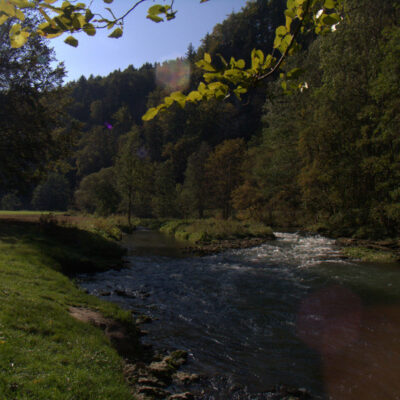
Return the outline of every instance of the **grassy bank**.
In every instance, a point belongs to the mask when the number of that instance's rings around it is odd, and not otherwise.
[[[350,247],[345,247],[341,250],[343,254],[347,257],[354,259],[358,259],[365,262],[391,263],[398,262],[400,257],[395,252],[388,250],[385,251],[373,249],[361,246],[354,246]]]
[[[336,242],[341,248],[341,252],[347,257],[367,262],[390,263],[400,262],[400,241],[398,238],[394,239],[388,239],[376,241],[371,240],[348,238],[339,238]]]
[[[40,211],[10,211],[0,210],[0,221],[9,220],[24,222],[36,222],[42,224],[51,224],[66,227],[74,227],[94,233],[109,239],[117,240],[121,240],[123,231],[129,230],[126,217],[117,215],[117,216],[102,217],[98,216],[75,213]]]
[[[274,238],[272,229],[260,223],[227,220],[211,219],[204,219],[202,220],[171,220],[163,223],[160,228],[160,231],[170,235],[174,235],[176,239],[189,241],[195,244],[200,244],[223,240],[233,240],[249,238]]]
[[[134,334],[130,313],[121,310],[116,306],[86,294],[62,273],[103,269],[120,262],[121,251],[117,246],[94,234],[75,229],[18,222],[0,221],[0,371],[0,398],[33,400],[88,399],[133,399],[129,389],[124,380],[122,372],[123,362],[101,330],[72,318],[69,313],[69,307],[84,307],[99,311],[105,316],[119,321]]]

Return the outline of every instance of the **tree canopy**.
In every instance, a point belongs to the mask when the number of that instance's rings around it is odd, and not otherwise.
[[[285,23],[276,28],[272,52],[268,54],[269,49],[253,49],[250,58],[250,64],[246,66],[245,60],[232,57],[227,61],[222,55],[218,55],[218,68],[209,53],[205,53],[202,60],[197,61],[197,66],[203,70],[203,80],[196,89],[187,94],[177,91],[170,93],[159,106],[149,108],[143,117],[144,121],[152,119],[160,112],[177,102],[183,108],[187,102],[197,102],[214,98],[221,99],[234,95],[239,99],[260,81],[264,80],[279,70],[287,56],[299,49],[298,36],[308,30],[312,30],[317,34],[334,31],[343,18],[343,0],[287,0],[285,14]],[[9,30],[11,47],[22,47],[31,35],[40,35],[50,39],[66,33],[73,33],[83,31],[90,36],[96,35],[96,29],[113,29],[108,37],[117,38],[122,36],[124,22],[127,16],[147,0],[133,1],[122,16],[117,17],[109,7],[105,7],[108,16],[96,15],[83,3],[71,3],[65,0],[60,6],[56,0],[28,1],[24,0],[1,0],[0,5],[0,23],[4,23],[10,19],[24,21],[26,9],[35,9],[43,16],[44,22],[31,29],[22,26],[20,22],[13,22]],[[161,4],[154,4],[149,8],[147,17],[155,22],[175,19],[174,0],[169,0]],[[301,71],[298,67],[286,73],[287,80],[295,79]],[[79,41],[71,34],[65,39],[66,43],[76,47]],[[111,4],[114,0],[102,0],[107,4]],[[210,0],[199,0],[203,3]]]

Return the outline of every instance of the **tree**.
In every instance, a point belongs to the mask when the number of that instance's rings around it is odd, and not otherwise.
[[[152,201],[152,207],[154,215],[158,217],[175,217],[179,215],[177,208],[177,197],[176,186],[172,163],[167,161],[156,165],[155,170],[154,193]]]
[[[216,147],[209,157],[206,164],[206,172],[209,185],[209,190],[211,194],[211,203],[222,210],[222,215],[225,220],[232,215],[232,200],[231,198],[233,190],[241,183],[241,178],[242,164],[246,148],[243,139],[233,139],[225,141]]]
[[[15,192],[11,192],[4,195],[1,200],[1,209],[4,210],[17,210],[21,209],[22,205],[22,203],[20,199]]]
[[[149,109],[143,117],[144,120],[149,120],[176,102],[183,107],[188,102],[196,102],[212,98],[222,99],[229,95],[234,94],[238,99],[258,82],[266,79],[278,71],[286,59],[298,46],[296,41],[299,34],[309,26],[313,28],[317,34],[336,29],[337,25],[341,23],[341,16],[343,0],[288,0],[285,12],[285,24],[278,27],[273,45],[274,51],[266,56],[262,50],[252,49],[250,68],[245,68],[246,64],[243,59],[236,60],[232,57],[229,63],[219,56],[222,66],[218,71],[213,65],[211,57],[208,53],[204,53],[204,58],[196,64],[205,71],[204,77],[205,83],[201,82],[197,90],[192,91],[186,96],[179,92],[173,92],[159,106]],[[35,7],[47,20],[32,31],[49,38],[58,36],[66,32],[72,33],[82,31],[91,36],[96,33],[96,29],[105,28],[111,29],[115,28],[109,37],[116,38],[122,36],[124,19],[146,0],[139,0],[130,7],[121,17],[116,17],[110,8],[106,8],[112,16],[108,18],[101,16],[97,19],[88,6],[82,3],[72,4],[64,1],[61,6],[57,7],[47,0],[39,0],[34,3],[26,3],[20,4],[19,0],[9,0],[0,3],[1,23],[13,18],[24,19],[25,15],[23,11],[28,7]],[[177,12],[173,9],[174,0],[170,0],[168,5],[156,4],[149,8],[147,17],[156,22],[174,19]],[[31,34],[30,30],[22,27],[20,23],[14,23],[9,31],[11,44],[14,48],[24,45]],[[78,41],[72,35],[64,39],[67,44],[77,47]],[[298,74],[298,68],[288,73],[289,80]],[[201,4],[209,0],[200,0]],[[110,4],[113,0],[107,0]]]
[[[41,210],[60,211],[64,211],[68,209],[71,194],[70,191],[69,183],[65,177],[59,174],[50,173],[46,181],[36,187],[33,193],[32,202],[33,209]]]
[[[177,102],[182,108],[188,103],[195,103],[206,100],[215,99],[222,100],[234,96],[240,101],[243,95],[247,93],[259,83],[273,76],[284,64],[288,56],[292,54],[301,47],[297,41],[299,34],[308,31],[313,31],[317,34],[335,31],[337,27],[342,21],[345,0],[327,0],[323,2],[319,0],[287,0],[287,7],[284,12],[285,18],[285,24],[280,26],[276,29],[272,52],[268,54],[261,50],[254,47],[249,58],[248,68],[244,59],[236,60],[233,56],[228,63],[221,54],[217,54],[217,61],[209,53],[205,52],[203,58],[195,64],[203,70],[203,77],[204,81],[199,84],[198,88],[185,95],[180,92],[172,92],[158,107],[150,107],[142,119],[146,121],[153,119],[159,112],[164,111]],[[285,75],[288,81],[297,78],[300,72],[300,68],[294,68]]]
[[[117,141],[112,129],[108,129],[105,126],[95,125],[90,131],[83,135],[78,145],[79,149],[75,155],[78,175],[82,177],[98,171],[103,168],[111,167],[113,163],[113,156],[115,155],[117,146]]]
[[[140,217],[145,217],[150,215],[151,189],[153,179],[152,166],[148,159],[144,146],[141,142],[139,129],[137,127],[120,139],[120,148],[115,165],[115,169],[117,181],[117,188],[121,198],[121,208],[127,213],[129,226],[131,226],[131,218],[133,214]]]
[[[117,211],[120,200],[120,198],[116,188],[116,177],[113,168],[104,168],[97,172],[86,176],[81,182],[78,189],[75,193],[75,203],[80,210],[105,216],[109,215]]]
[[[61,141],[65,141],[63,135],[58,135],[56,129],[64,124],[66,97],[59,89],[64,75],[63,65],[53,66],[54,54],[41,37],[31,37],[25,46],[17,49],[11,48],[7,41],[0,40],[0,138],[0,188],[30,190],[32,182],[39,180],[49,161],[56,158],[60,155],[58,147]],[[0,37],[5,35],[11,23],[7,22],[0,26]],[[38,21],[32,17],[25,20],[25,26],[35,25]]]
[[[203,218],[208,200],[208,181],[206,173],[206,162],[210,153],[210,147],[203,141],[198,151],[189,156],[185,173],[185,180],[183,186],[181,195],[184,199],[185,208],[192,212],[197,212],[198,218]]]
[[[375,104],[365,110],[372,118],[374,129],[371,133],[371,140],[374,154],[364,166],[374,171],[375,197],[371,212],[374,218],[373,222],[385,227],[387,233],[393,236],[397,234],[400,221],[400,140],[398,133],[400,129],[400,102],[398,94],[400,90],[400,27],[392,26],[385,31],[379,46],[384,55],[379,66],[378,74],[371,84],[370,92]]]
[[[379,184],[389,178],[383,171],[384,159],[393,157],[393,146],[386,141],[376,125],[381,116],[374,111],[376,102],[371,93],[371,85],[376,81],[380,64],[383,59],[382,49],[379,45],[384,27],[391,26],[396,20],[396,9],[391,1],[387,0],[378,4],[372,1],[365,2],[363,7],[357,7],[360,3],[355,0],[348,0],[349,18],[339,26],[335,35],[318,38],[313,47],[314,55],[321,71],[321,80],[312,91],[304,128],[300,131],[299,148],[303,167],[300,173],[299,180],[303,194],[303,199],[310,213],[318,216],[318,221],[335,227],[338,233],[350,235],[356,226],[360,227],[361,237],[367,231],[385,231],[384,214],[379,215],[388,193]]]

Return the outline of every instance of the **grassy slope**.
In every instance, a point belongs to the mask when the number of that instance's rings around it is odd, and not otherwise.
[[[393,252],[389,251],[382,251],[371,249],[361,246],[356,246],[352,247],[345,247],[341,249],[342,253],[347,257],[354,259],[358,259],[362,261],[369,262],[389,263],[393,263],[398,262],[398,256]]]
[[[243,222],[230,220],[208,219],[202,220],[171,220],[165,223],[161,226],[160,231],[165,233],[174,235],[176,239],[187,240],[193,243],[200,243],[211,242],[217,240],[231,240],[258,237],[265,238],[273,237],[272,229],[261,223]]]
[[[77,271],[81,259],[84,267],[94,268],[94,262],[91,258],[96,250],[100,253],[105,242],[89,234],[81,233],[78,239],[83,239],[82,245],[77,247],[72,237],[73,232],[55,227],[50,227],[40,230],[34,225],[1,222],[0,230],[0,399],[41,399],[45,400],[76,399],[82,400],[91,399],[133,399],[124,381],[122,373],[122,361],[101,330],[75,320],[68,313],[68,306],[89,307],[100,311],[105,315],[123,321],[126,325],[130,324],[130,315],[111,304],[103,302],[86,294],[75,286],[71,280],[59,272],[73,266]],[[111,251],[111,247],[106,247],[102,267],[119,257],[118,251]],[[97,253],[99,259],[103,256]]]

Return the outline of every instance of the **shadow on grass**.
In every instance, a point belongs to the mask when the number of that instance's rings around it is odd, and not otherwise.
[[[116,243],[106,239],[99,235],[73,227],[66,227],[60,226],[55,223],[46,223],[11,220],[4,219],[0,221],[0,240],[7,243],[16,245],[21,242],[33,246],[45,255],[55,261],[54,269],[58,270],[69,276],[79,273],[104,271],[113,268],[123,268],[123,262],[122,257],[126,251]]]

